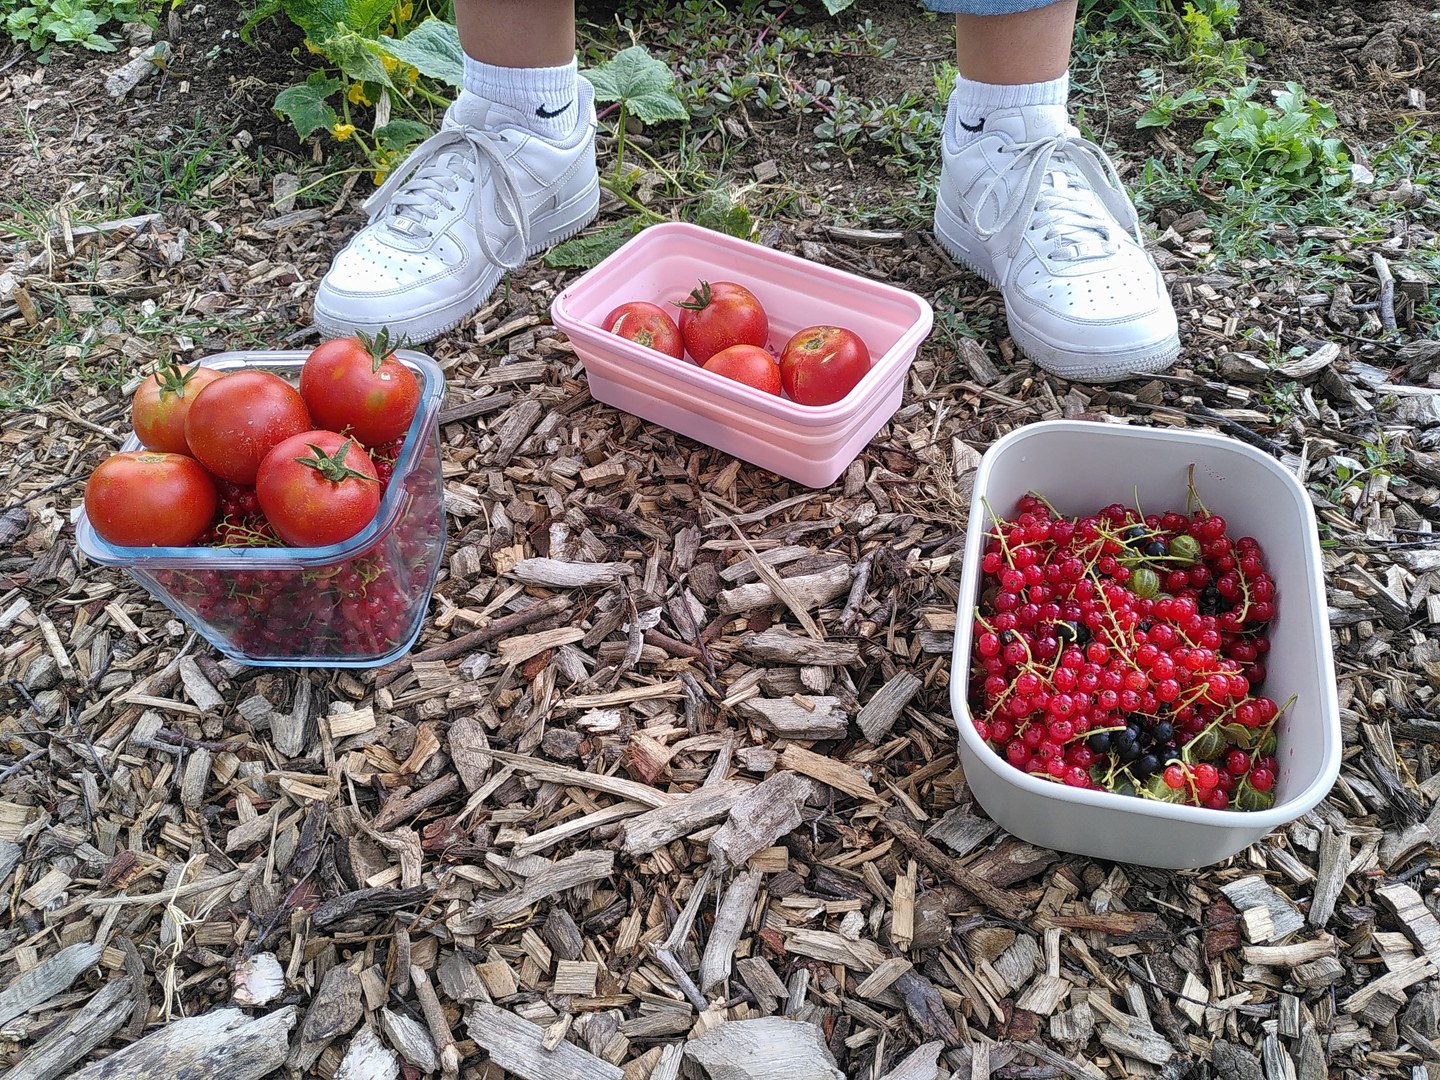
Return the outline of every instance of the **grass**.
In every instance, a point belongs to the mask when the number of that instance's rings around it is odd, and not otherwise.
[[[274,335],[261,325],[187,313],[170,306],[180,294],[142,303],[113,297],[99,284],[107,268],[106,252],[83,248],[55,282],[26,286],[43,317],[34,331],[0,341],[0,411],[29,408],[68,394],[76,383],[103,391],[122,386],[135,375],[133,362],[109,345],[117,336],[135,338],[160,351],[172,348],[178,338],[223,340],[235,346],[274,346]],[[229,186],[212,193],[208,189],[222,176],[239,177],[251,169],[272,170],[278,165],[258,154],[252,159],[231,145],[232,130],[212,127],[198,111],[190,123],[159,144],[133,139],[116,157],[109,176],[84,180],[73,201],[65,204],[72,227],[151,213],[165,214],[172,220],[230,204]],[[57,207],[22,192],[0,200],[0,243],[56,244]],[[228,242],[224,216],[219,231],[193,228],[186,239],[185,260],[203,262],[216,254]],[[38,146],[43,133],[31,130],[30,142]],[[333,188],[328,177],[319,183],[320,193]]]

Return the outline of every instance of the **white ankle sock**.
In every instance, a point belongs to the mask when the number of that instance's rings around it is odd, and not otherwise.
[[[463,89],[471,94],[515,111],[530,129],[547,139],[562,139],[574,130],[578,119],[577,100],[577,61],[555,67],[515,68],[492,66],[465,55],[463,63]]]
[[[961,148],[978,137],[983,130],[985,118],[992,112],[1002,109],[1036,105],[1065,105],[1068,99],[1069,77],[1068,72],[1056,79],[1026,84],[1005,85],[976,82],[957,75],[955,86],[947,107],[947,124],[954,142]]]

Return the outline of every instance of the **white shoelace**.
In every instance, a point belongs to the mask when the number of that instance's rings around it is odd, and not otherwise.
[[[1138,216],[1108,155],[1094,142],[1061,133],[1028,142],[1011,143],[999,150],[1011,160],[983,188],[977,201],[975,228],[982,240],[1001,235],[1011,258],[1018,253],[1022,237],[1036,214],[1046,227],[1043,240],[1072,240],[1069,250],[1055,251],[1056,258],[1080,259],[1112,254],[1116,247],[1110,232],[1118,222],[1143,246]]]
[[[444,128],[417,147],[406,160],[363,205],[372,223],[392,209],[394,218],[414,223],[400,230],[406,236],[429,236],[428,222],[438,216],[441,207],[453,211],[456,205],[450,199],[460,191],[459,176],[470,182],[477,180],[474,171],[482,160],[488,163],[498,202],[515,224],[516,238],[511,256],[493,249],[480,213],[481,201],[477,198],[472,201],[477,235],[484,254],[495,266],[514,270],[523,264],[530,246],[528,218],[516,180],[509,169],[498,143],[504,139],[469,126]]]

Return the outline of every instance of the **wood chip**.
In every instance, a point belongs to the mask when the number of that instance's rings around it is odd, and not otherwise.
[[[815,789],[811,781],[792,772],[781,772],[761,782],[734,803],[725,822],[709,840],[710,856],[721,866],[743,866],[750,857],[799,825],[805,803],[815,795]]]
[[[480,900],[471,905],[468,914],[473,918],[481,918],[496,922],[503,922],[539,902],[576,887],[610,877],[614,871],[615,855],[614,851],[582,851],[560,860],[541,873],[527,879],[522,887],[489,900]]]
[[[569,1042],[562,1041],[550,1050],[543,1046],[545,1032],[543,1028],[499,1007],[482,1002],[473,1002],[468,1009],[465,1022],[468,1037],[487,1053],[494,1063],[523,1080],[625,1080],[622,1070]]]
[[[812,1024],[774,1017],[728,1022],[687,1044],[684,1051],[686,1067],[702,1080],[844,1080],[844,1075],[836,1066],[820,1031]]]

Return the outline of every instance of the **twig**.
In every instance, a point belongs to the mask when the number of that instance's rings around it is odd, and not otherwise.
[[[1008,918],[1017,919],[1023,915],[1026,907],[1014,895],[986,881],[957,860],[947,855],[893,812],[880,819],[880,824],[889,831],[899,843],[937,872],[955,882],[992,910]]]
[[[551,616],[559,615],[571,609],[574,602],[570,596],[556,595],[539,602],[521,611],[495,619],[491,623],[443,644],[412,655],[378,672],[375,682],[377,689],[386,686],[398,679],[414,662],[448,659],[470,652],[474,647],[508,635],[514,631]]]
[[[670,654],[698,660],[702,660],[704,655],[701,649],[678,640],[657,630],[651,629],[643,632],[643,641]]]
[[[690,932],[712,881],[713,869],[708,868],[694,887],[666,940],[653,948],[656,958],[675,981],[677,986],[700,1013],[708,1009],[708,1002],[675,956],[673,950],[681,945]]]
[[[846,604],[841,614],[840,625],[843,630],[849,632],[860,615],[860,609],[866,595],[873,565],[878,547],[865,554],[856,565],[852,582]]]
[[[158,893],[92,898],[80,900],[50,913],[54,917],[61,917],[82,909],[145,904],[170,903],[177,899],[201,892],[217,890],[239,879],[242,871],[233,871],[199,880]]]
[[[43,755],[44,751],[40,750],[36,750],[31,752],[0,772],[0,782],[2,782],[23,769],[28,764]]]
[[[1395,281],[1387,261],[1380,253],[1376,252],[1372,254],[1372,261],[1379,283],[1378,305],[1380,319],[1385,331],[1393,333],[1397,328],[1394,306]]]

